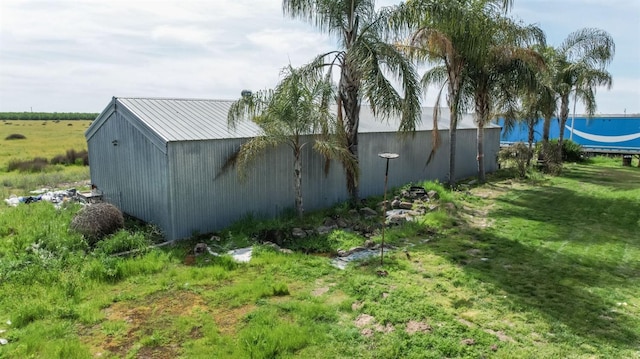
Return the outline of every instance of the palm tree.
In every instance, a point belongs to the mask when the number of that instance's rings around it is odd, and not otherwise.
[[[375,11],[375,0],[283,0],[283,10],[286,15],[312,23],[321,31],[338,37],[341,49],[318,55],[310,65],[312,68],[320,66],[326,68],[329,76],[337,66],[340,74],[337,93],[337,119],[343,130],[347,147],[354,158],[358,160],[358,138],[359,116],[362,100],[366,98],[375,115],[385,118],[389,116],[401,116],[400,131],[414,131],[416,122],[420,120],[420,88],[413,64],[394,46],[384,40],[387,23],[385,19],[386,11]],[[346,167],[347,186],[353,205],[358,201],[358,172],[356,167]],[[392,75],[400,84],[403,94],[399,93],[386,75]]]
[[[313,141],[313,148],[327,158],[336,158],[351,168],[355,166],[355,162],[346,147],[330,133],[335,126],[335,117],[329,112],[327,104],[334,98],[334,90],[330,82],[316,74],[306,73],[289,65],[283,71],[284,77],[275,89],[248,94],[233,103],[228,113],[228,122],[230,127],[234,127],[240,121],[251,120],[260,127],[263,133],[243,144],[234,158],[241,178],[246,175],[246,167],[269,148],[285,144],[292,149],[294,161],[294,177],[295,209],[300,218],[303,214],[302,177],[302,148]]]
[[[558,158],[562,159],[562,149],[565,127],[569,112],[569,103],[571,94],[574,94],[574,105],[577,100],[581,100],[585,104],[587,116],[592,116],[596,110],[595,92],[597,86],[607,86],[610,90],[612,83],[612,75],[605,69],[612,60],[615,53],[615,44],[611,35],[602,30],[593,28],[583,28],[570,34],[557,49],[557,57],[554,65],[556,74],[554,84],[560,99],[560,109],[559,113],[560,131],[558,142]]]
[[[484,155],[484,128],[499,112],[506,113],[512,113],[518,105],[517,92],[523,88],[536,88],[536,73],[542,69],[544,65],[543,59],[529,46],[535,43],[544,43],[544,36],[542,30],[535,26],[523,26],[489,9],[483,21],[485,31],[473,35],[478,37],[477,46],[482,46],[486,51],[475,54],[479,56],[467,59],[467,66],[464,74],[466,78],[465,85],[469,87],[468,91],[472,95],[475,108],[475,121],[477,128],[477,147],[478,179],[480,183],[485,182]]]
[[[435,105],[434,120],[434,133],[436,137],[432,154],[439,142],[437,129],[438,111],[442,90],[447,86],[447,100],[450,114],[449,129],[449,185],[454,188],[456,182],[455,169],[457,128],[459,115],[464,109],[463,92],[465,88],[465,73],[470,59],[479,58],[486,48],[478,45],[478,41],[484,39],[478,35],[484,33],[483,22],[490,8],[507,11],[512,4],[512,0],[450,0],[444,1],[416,0],[398,7],[392,22],[397,27],[407,24],[411,28],[418,28],[412,34],[405,49],[418,61],[443,66],[439,68],[433,68],[424,74],[422,81],[424,87],[434,83],[442,86]]]

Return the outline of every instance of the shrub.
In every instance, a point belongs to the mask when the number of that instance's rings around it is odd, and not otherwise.
[[[90,246],[94,246],[99,241],[108,235],[114,233],[124,227],[124,218],[122,212],[116,207],[107,203],[100,203],[87,206],[80,210],[73,219],[70,226],[71,229],[80,233],[84,236]]]
[[[514,163],[517,171],[517,175],[521,178],[525,177],[533,154],[533,150],[529,149],[528,145],[522,142],[518,142],[510,146],[500,149],[498,157],[501,163]]]
[[[16,170],[20,172],[40,172],[44,170],[49,163],[46,158],[37,157],[31,160],[22,161],[18,160],[11,160],[8,164],[7,171],[12,171]]]
[[[582,146],[570,140],[563,140],[563,154],[562,159],[566,162],[579,162],[583,161],[582,152]]]
[[[7,140],[15,140],[26,139],[26,136],[25,136],[21,134],[10,134],[4,139]]]
[[[88,165],[88,152],[85,150],[78,151],[71,149],[66,151],[66,154],[62,155],[58,155],[52,158],[50,164],[74,165]]]

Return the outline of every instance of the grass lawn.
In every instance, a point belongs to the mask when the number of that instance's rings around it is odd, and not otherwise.
[[[199,239],[148,251],[131,258],[109,256],[107,245],[89,252],[82,238],[66,230],[77,207],[56,210],[44,202],[12,208],[0,207],[0,294],[0,337],[9,341],[0,347],[1,358],[119,358],[123,357],[174,358],[454,358],[640,358],[640,169],[620,167],[619,161],[597,159],[588,164],[567,164],[562,176],[523,181],[494,176],[488,184],[457,192],[438,191],[455,202],[455,210],[443,205],[417,222],[391,228],[384,239],[399,248],[387,254],[382,268],[377,257],[351,265],[344,271],[332,267],[325,256],[299,253],[282,254],[266,246],[256,245],[251,263],[234,263],[229,257],[199,256],[194,266],[185,265],[185,258],[197,241],[228,248],[252,241],[240,224],[220,233],[221,242]],[[112,243],[129,243],[144,239],[147,228],[118,232]],[[362,240],[348,233],[314,239],[337,247]],[[389,275],[378,275],[383,268]]]

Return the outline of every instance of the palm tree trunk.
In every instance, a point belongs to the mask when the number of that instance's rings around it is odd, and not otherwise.
[[[359,165],[358,148],[358,138],[359,116],[361,105],[359,95],[359,88],[358,83],[347,60],[342,68],[339,86],[339,91],[340,101],[344,109],[346,120],[345,127],[346,141],[349,151]],[[358,181],[357,168],[347,168],[346,172],[347,188],[349,192],[351,202],[353,206],[357,205],[359,198],[359,186]]]
[[[449,101],[450,115],[449,138],[449,174],[448,183],[451,188],[455,188],[456,182],[455,166],[457,135],[458,111],[459,100],[460,96],[460,74],[461,70],[457,72],[453,67],[450,67],[448,72],[449,82]],[[462,64],[460,64],[460,68],[462,68]]]
[[[531,164],[531,160],[533,155],[533,143],[535,136],[534,128],[537,121],[529,120],[528,123],[528,144],[529,152],[527,160],[527,166],[528,168]]]
[[[563,155],[562,151],[563,145],[564,133],[566,122],[568,118],[569,108],[569,94],[565,94],[567,95],[562,95],[561,99],[560,116],[560,124],[559,122],[560,131],[558,139],[558,161],[562,162]]]
[[[488,90],[483,86],[479,86],[480,93],[479,91],[475,97],[475,102],[477,133],[477,153],[478,175],[478,179],[479,183],[485,183],[484,150],[484,127],[488,119],[490,110],[489,107]]]
[[[295,201],[295,205],[297,214],[299,218],[302,218],[304,211],[303,207],[302,184],[302,171],[301,150],[298,146],[294,150],[294,154],[295,158],[294,163],[294,181]]]
[[[548,144],[550,135],[551,117],[552,116],[546,115],[545,114],[543,125],[543,133],[542,137],[544,145]]]

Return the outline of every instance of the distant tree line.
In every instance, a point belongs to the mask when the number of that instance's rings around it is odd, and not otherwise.
[[[93,120],[100,114],[96,113],[77,113],[55,112],[51,113],[43,112],[0,112],[0,120],[41,120],[50,121],[73,120]]]

